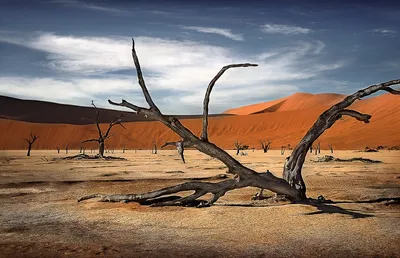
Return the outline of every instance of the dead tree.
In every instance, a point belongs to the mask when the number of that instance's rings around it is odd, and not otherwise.
[[[155,141],[152,142],[153,146],[151,154],[152,153],[153,154],[157,154],[158,150],[157,149],[157,145]]]
[[[122,115],[113,119],[109,124],[108,128],[104,134],[102,132],[99,123],[99,114],[100,112],[96,105],[95,105],[93,101],[92,102],[92,106],[95,108],[96,112],[96,116],[95,120],[91,119],[90,120],[96,125],[98,132],[98,138],[90,139],[81,142],[82,144],[88,142],[97,142],[99,145],[99,151],[97,155],[95,156],[102,158],[104,157],[105,147],[105,140],[113,136],[115,134],[110,134],[110,132],[113,126],[118,125],[119,125],[125,129],[126,129],[122,123]]]
[[[332,154],[333,153],[334,153],[332,144],[330,143],[329,142],[328,146]]]
[[[184,164],[185,162],[184,153],[185,147],[191,146],[186,141],[182,140],[181,141],[173,142],[167,142],[162,145],[161,148],[162,149],[167,146],[175,146]]]
[[[250,147],[248,145],[244,145],[240,143],[240,142],[236,140],[234,144],[236,151],[236,155],[239,155],[240,151],[242,150],[246,150]]]
[[[318,154],[320,154],[320,149],[321,151],[320,146],[320,142],[318,142],[317,146]]]
[[[28,138],[23,139],[28,143],[28,147],[27,156],[30,156],[31,149],[33,144],[39,137],[34,134],[31,131],[30,136],[30,138],[26,139]]]
[[[56,147],[57,153],[60,153],[60,147]]]
[[[284,155],[286,148],[286,146],[281,146],[281,155]]]
[[[124,144],[122,151],[124,153],[125,153],[126,147]]]
[[[271,142],[269,139],[267,142],[264,140],[260,140],[260,143],[264,153],[267,153],[270,148]]]
[[[129,108],[154,120],[158,120],[182,138],[182,147],[185,143],[210,156],[219,160],[227,166],[229,173],[234,174],[236,178],[224,180],[216,183],[192,181],[141,194],[119,194],[105,195],[95,194],[82,197],[77,201],[100,197],[100,201],[123,202],[132,201],[144,203],[158,199],[157,205],[192,205],[196,204],[198,208],[211,205],[227,192],[232,190],[250,186],[269,190],[285,197],[292,202],[309,202],[306,193],[306,186],[302,176],[302,169],[307,153],[311,146],[320,135],[343,116],[350,116],[368,124],[371,115],[364,114],[346,108],[357,100],[382,90],[400,95],[400,91],[388,87],[400,83],[400,79],[372,85],[353,94],[348,96],[322,113],[294,149],[290,156],[286,160],[283,170],[283,178],[279,178],[268,171],[264,173],[259,173],[243,165],[223,150],[208,140],[208,112],[209,98],[213,87],[220,76],[229,68],[258,66],[254,64],[233,64],[223,67],[211,81],[206,91],[203,104],[203,119],[201,137],[196,136],[176,118],[162,113],[152,99],[145,84],[133,40],[132,55],[135,65],[139,83],[149,108],[141,107],[124,100],[119,103],[109,100],[110,104]],[[159,199],[163,196],[183,191],[194,191],[190,195],[173,199]],[[211,192],[212,198],[206,201],[195,201],[200,197]]]
[[[66,154],[68,154],[69,146],[67,143],[65,150],[66,150]]]

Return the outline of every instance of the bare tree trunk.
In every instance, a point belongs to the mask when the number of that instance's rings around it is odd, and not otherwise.
[[[30,156],[31,149],[33,144],[39,137],[34,134],[31,131],[30,136],[30,138],[25,138],[24,140],[28,143],[28,147],[27,156]]]
[[[27,156],[30,156],[31,149],[32,145],[32,143],[29,143],[28,147]]]
[[[330,144],[328,145],[331,152],[331,153],[335,152],[333,150],[333,148],[332,144]]]
[[[98,155],[101,157],[104,157],[105,147],[104,141],[100,140],[99,143],[99,151]]]
[[[157,154],[158,150],[157,149],[157,145],[155,141],[153,141],[152,155],[153,154]]]

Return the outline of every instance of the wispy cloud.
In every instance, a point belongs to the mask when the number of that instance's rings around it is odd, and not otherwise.
[[[261,31],[265,33],[276,34],[292,35],[301,34],[305,34],[310,33],[313,31],[311,29],[307,28],[300,27],[281,24],[265,24],[261,26]]]
[[[129,13],[128,11],[121,9],[108,6],[104,5],[89,3],[81,1],[73,0],[54,0],[50,1],[46,1],[45,3],[56,4],[78,8],[88,9],[97,11],[106,12],[117,15],[125,15]]]
[[[187,26],[183,26],[182,28],[190,30],[192,30],[203,33],[208,33],[220,35],[231,39],[237,41],[242,41],[244,40],[243,35],[239,34],[236,34],[232,33],[230,29],[217,28],[209,27],[188,26]]]
[[[159,38],[135,37],[136,47],[147,84],[160,108],[166,113],[180,113],[184,110],[191,113],[201,113],[201,104],[205,89],[210,80],[223,66],[231,63],[254,62],[260,65],[255,68],[239,68],[230,70],[219,80],[211,97],[211,112],[220,112],[233,106],[230,100],[236,97],[235,106],[273,98],[296,91],[299,81],[321,76],[326,71],[340,68],[345,64],[341,62],[326,62],[323,58],[325,45],[322,41],[292,42],[287,46],[258,53],[242,55],[228,48],[191,41],[168,40]],[[130,37],[88,37],[66,36],[49,33],[41,33],[31,36],[0,35],[0,41],[46,52],[46,58],[41,65],[48,69],[58,71],[58,77],[68,71],[66,78],[51,78],[0,77],[0,93],[36,98],[43,98],[54,101],[68,102],[89,99],[103,98],[103,103],[109,97],[123,97],[135,102],[138,98],[129,96],[140,96],[131,56]],[[132,76],[122,75],[121,71],[128,69],[132,71]]]
[[[372,32],[378,34],[386,36],[392,36],[396,34],[398,32],[395,30],[384,28],[380,28],[372,30]]]

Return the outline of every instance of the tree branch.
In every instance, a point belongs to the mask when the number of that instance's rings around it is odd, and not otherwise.
[[[99,137],[102,137],[102,133],[99,125],[99,115],[100,111],[99,110],[94,103],[92,99],[92,103],[91,103],[94,108],[95,108],[96,112],[96,116],[95,123],[98,130]]]
[[[215,76],[210,82],[207,88],[204,99],[203,104],[203,124],[202,133],[200,139],[204,141],[208,141],[208,112],[210,97],[211,92],[217,80],[223,75],[225,71],[231,68],[246,67],[254,67],[259,66],[256,64],[245,63],[241,64],[231,64],[223,67]]]
[[[85,140],[81,142],[82,144],[88,142],[99,142],[99,139],[87,139],[89,140]]]
[[[384,90],[392,94],[399,95],[400,95],[400,91],[399,90],[395,90],[389,87],[386,88],[382,90]]]
[[[133,37],[132,40],[132,55],[134,63],[136,68],[138,80],[140,86],[147,103],[149,104],[150,108],[151,109],[160,114],[162,114],[161,113],[158,108],[153,101],[148,91],[144,81],[140,65],[139,60],[136,53],[135,48],[135,43]]]
[[[363,114],[357,111],[353,110],[344,109],[344,110],[338,112],[340,116],[341,115],[345,115],[353,117],[360,121],[365,122],[363,123],[367,123],[371,122],[369,120],[371,117],[371,115],[367,114]]]
[[[116,118],[111,122],[110,123],[105,135],[103,137],[104,139],[109,138],[108,136],[112,127],[116,125],[120,125],[122,127],[126,130],[125,126],[122,123],[122,118],[121,120],[122,115],[120,115],[120,116]]]
[[[331,107],[321,114],[316,121],[294,149],[291,155],[286,162],[283,171],[283,178],[293,187],[302,192],[303,199],[306,197],[306,187],[301,174],[302,168],[308,151],[314,142],[323,132],[331,127],[343,115],[348,115],[354,117],[359,120],[367,123],[371,117],[370,115],[358,113],[357,111],[345,109],[357,100],[370,95],[379,91],[384,90],[392,93],[394,90],[389,87],[390,86],[400,84],[400,79],[397,79],[378,84],[372,85],[360,90],[355,93],[348,96],[341,101]]]

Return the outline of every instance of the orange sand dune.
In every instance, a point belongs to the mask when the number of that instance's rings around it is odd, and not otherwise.
[[[293,95],[276,100],[246,106],[237,108],[229,109],[224,112],[224,114],[247,115],[265,112],[272,112],[294,110],[301,110],[316,107],[323,105],[332,105],[343,99],[346,95],[327,93],[318,94],[302,93],[295,93]]]
[[[259,148],[259,139],[272,140],[272,148],[279,148],[283,145],[289,144],[293,146],[297,144],[320,114],[326,109],[328,105],[321,105],[310,107],[298,104],[299,110],[289,110],[277,112],[269,112],[250,115],[218,117],[211,118],[209,132],[211,141],[224,148],[233,148],[234,141],[238,140],[252,147]],[[321,136],[320,140],[322,149],[327,149],[328,143],[332,143],[335,149],[360,149],[367,146],[374,147],[381,145],[393,146],[400,145],[400,97],[389,94],[385,94],[357,102],[351,108],[363,113],[372,114],[371,123],[365,124],[349,117],[345,117],[337,122],[334,126]],[[78,125],[31,123],[4,119],[0,119],[0,147],[6,149],[22,149],[27,146],[23,139],[29,135],[31,130],[41,137],[34,146],[35,149],[54,149],[58,147],[64,148],[68,143],[71,148],[78,148],[83,140],[96,137],[96,127],[92,125]],[[127,130],[118,127],[113,131],[118,134],[107,141],[105,145],[111,148],[122,148],[125,144],[126,148],[151,148],[154,139],[159,145],[166,141],[176,140],[180,138],[161,123],[154,121],[148,122],[134,122],[126,123]],[[181,122],[198,135],[200,134],[201,119],[186,119]],[[85,144],[86,148],[95,147],[95,145]],[[330,102],[333,95],[325,95]],[[288,99],[301,95],[296,94],[288,98]],[[338,94],[336,98],[342,98]]]

